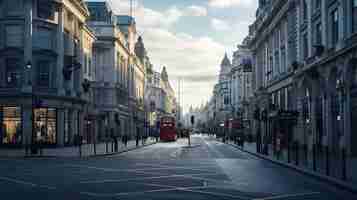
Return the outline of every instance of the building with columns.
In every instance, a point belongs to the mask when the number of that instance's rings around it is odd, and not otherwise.
[[[96,79],[93,85],[95,96],[95,107],[99,110],[98,119],[98,139],[102,140],[113,135],[117,137],[129,133],[130,129],[131,118],[129,104],[129,82],[131,81],[129,73],[129,65],[130,53],[128,47],[128,43],[123,33],[117,24],[117,20],[115,15],[107,2],[103,1],[98,2],[86,2],[91,14],[90,20],[86,21],[97,37],[97,40],[94,45],[94,57],[93,61],[96,67]]]
[[[233,111],[232,118],[240,119],[244,126],[247,134],[249,134],[251,125],[252,118],[252,114],[251,103],[253,99],[252,80],[253,73],[252,72],[252,56],[247,44],[250,38],[247,37],[242,44],[237,46],[238,49],[233,53],[232,68],[230,74],[231,87],[230,94],[231,104]]]
[[[86,108],[91,100],[91,90],[88,86],[90,82],[94,80],[95,75],[83,72],[86,67],[94,71],[94,65],[90,61],[92,56],[91,51],[92,45],[96,38],[85,23],[89,16],[89,11],[82,0],[69,0],[65,1],[59,0],[36,0],[32,1],[22,0],[15,0],[11,1],[3,0],[0,3],[0,66],[0,82],[1,86],[0,93],[0,119],[1,123],[0,134],[0,146],[17,146],[36,143],[40,141],[49,146],[61,146],[73,144],[76,136],[84,134],[84,118],[86,114]]]
[[[357,154],[357,139],[356,135],[357,127],[353,122],[357,121],[357,92],[357,50],[356,46],[357,18],[357,2],[346,0],[321,0],[317,1],[299,0],[280,0],[276,1],[260,1],[255,22],[250,27],[252,38],[249,44],[253,54],[254,61],[255,81],[254,85],[256,101],[256,106],[267,112],[267,119],[256,123],[256,131],[262,132],[266,137],[265,143],[272,145],[275,152],[277,134],[282,135],[282,141],[286,144],[299,143],[306,149],[310,156],[314,146],[318,148],[318,152],[329,153],[334,156],[331,162],[338,162],[341,157],[341,152],[346,151],[348,158],[355,158]],[[290,113],[298,113],[292,121],[282,116]]]

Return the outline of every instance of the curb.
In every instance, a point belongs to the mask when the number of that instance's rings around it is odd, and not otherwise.
[[[122,150],[122,151],[105,154],[90,155],[79,157],[78,155],[74,156],[65,156],[47,155],[42,155],[44,156],[38,155],[30,155],[12,156],[0,156],[0,159],[5,159],[9,160],[14,159],[47,159],[66,158],[77,158],[82,159],[87,158],[98,157],[102,157],[111,156],[123,153],[141,148],[152,145],[158,143],[156,142],[152,142],[154,143],[144,144],[146,145],[141,145],[137,147],[130,148]]]
[[[240,148],[237,146],[233,144],[227,143],[223,143],[229,145],[239,150],[250,154],[261,159],[267,160],[273,163],[281,166],[287,168],[292,169],[302,174],[310,176],[317,179],[321,181],[325,181],[328,183],[337,187],[348,191],[357,194],[357,186],[352,185],[345,182],[329,176],[324,175],[305,169],[295,166],[295,165],[276,160],[269,157]],[[217,140],[220,142],[222,141]]]
[[[85,156],[90,158],[95,157],[105,157],[110,156],[117,155],[127,152],[139,149],[145,147],[153,145],[159,143],[157,142],[152,142],[154,143],[147,144],[132,148],[129,148],[118,152],[114,152],[105,154],[100,154],[87,156]]]

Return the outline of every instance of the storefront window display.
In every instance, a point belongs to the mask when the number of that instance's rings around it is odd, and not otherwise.
[[[57,110],[53,108],[37,108],[39,109],[34,109],[34,120],[35,118],[34,125],[34,133],[33,138],[35,142],[41,142],[45,144],[56,144],[57,130],[57,125],[56,127],[57,119]]]
[[[5,145],[18,145],[22,143],[22,127],[21,108],[19,107],[2,107],[0,113],[0,119],[2,122],[2,126],[0,131],[1,139],[1,143]]]

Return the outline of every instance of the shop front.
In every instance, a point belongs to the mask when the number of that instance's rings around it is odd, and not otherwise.
[[[10,147],[12,147],[21,146],[23,141],[23,130],[22,132],[23,127],[22,118],[22,111],[21,107],[13,106],[7,107],[9,106],[2,106],[4,107],[0,107],[0,120],[1,124],[0,135],[0,142],[1,146]]]
[[[35,143],[40,143],[46,145],[56,145],[57,143],[57,109],[55,108],[35,108],[33,111],[34,119],[33,123],[33,127],[32,140]]]

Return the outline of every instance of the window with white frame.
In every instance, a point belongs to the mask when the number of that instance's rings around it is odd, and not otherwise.
[[[15,58],[9,58],[7,59],[6,60],[6,80],[7,86],[13,87],[17,87],[21,85],[22,79],[22,69],[19,60]]]
[[[309,34],[305,33],[304,32],[302,40],[303,52],[302,51],[303,55],[303,58],[304,60],[308,58],[308,35]]]
[[[307,0],[303,0],[302,4],[303,2],[303,9],[302,7],[303,11],[302,9],[303,14],[302,12],[304,22],[307,21],[308,17],[308,11]]]
[[[55,9],[54,5],[52,1],[44,0],[38,0],[37,9],[37,16],[40,18],[53,20],[54,18]]]
[[[357,0],[352,0],[352,24],[353,22],[352,27],[353,33],[356,33],[357,31]]]
[[[22,47],[23,45],[23,37],[24,35],[22,26],[18,25],[6,25],[5,29],[6,39],[6,46],[9,47]]]
[[[42,61],[37,62],[37,85],[43,87],[49,87],[50,79],[50,61],[44,60]]]
[[[339,18],[338,9],[334,10],[331,14],[331,31],[332,41],[332,45],[336,45],[338,41],[339,37]]]
[[[315,34],[315,39],[316,45],[321,45],[322,43],[322,27],[321,23],[317,23],[316,25]]]
[[[39,27],[34,35],[34,43],[33,43],[35,47],[42,49],[44,49],[48,50],[52,49],[52,33],[50,29],[42,27]]]
[[[4,2],[8,3],[7,4],[7,6],[6,11],[7,15],[12,16],[17,16],[21,14],[23,10],[24,6],[23,5],[24,0],[9,0]]]

